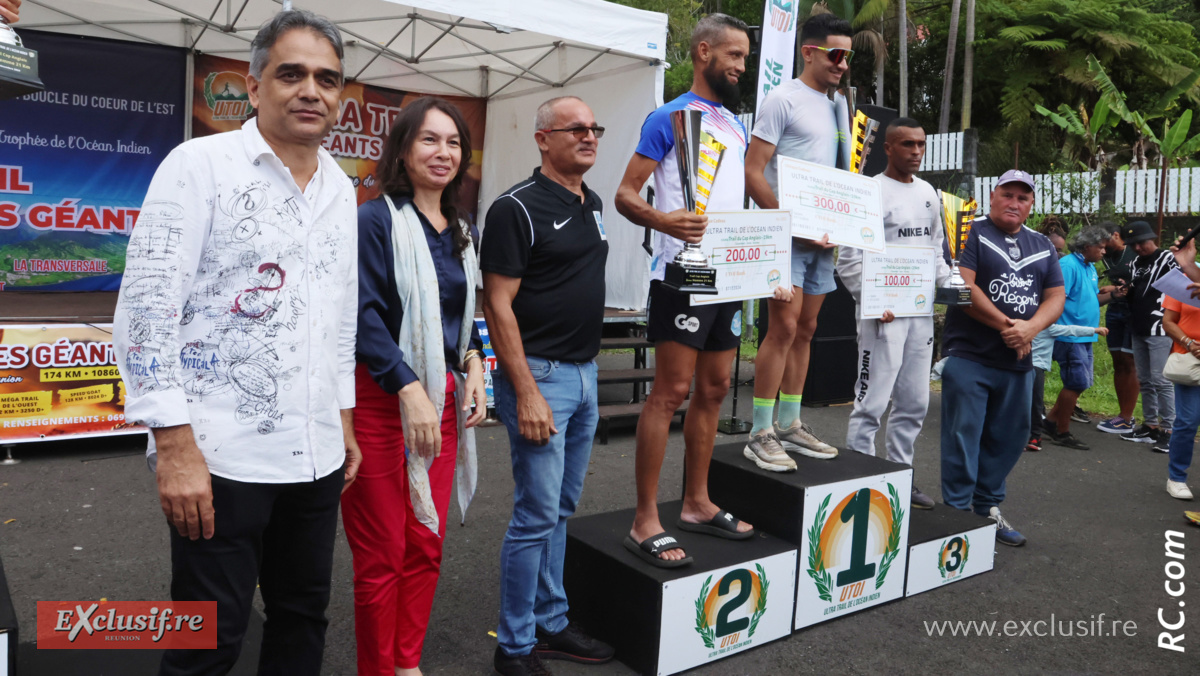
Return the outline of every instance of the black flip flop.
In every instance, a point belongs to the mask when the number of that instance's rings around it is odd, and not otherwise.
[[[721,509],[708,523],[693,523],[685,521],[681,518],[677,520],[676,525],[682,530],[733,540],[742,540],[752,538],[755,532],[753,529],[745,532],[740,532],[736,529],[741,520]]]
[[[623,542],[625,548],[651,565],[662,568],[675,568],[691,564],[693,560],[690,555],[678,560],[669,560],[660,558],[658,554],[668,551],[682,548],[674,537],[663,532],[645,539],[640,543],[636,542],[631,536],[626,535]]]

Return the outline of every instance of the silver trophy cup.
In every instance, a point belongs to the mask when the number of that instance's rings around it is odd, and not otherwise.
[[[0,100],[17,97],[45,89],[38,76],[38,61],[36,52],[24,46],[22,40],[7,22],[0,18]]]
[[[952,222],[945,222],[945,228],[946,236],[951,244],[949,248],[952,252],[950,264],[951,271],[949,278],[944,286],[938,288],[935,293],[935,304],[964,307],[972,305],[971,296],[971,290],[960,273],[958,259],[961,254],[959,247],[963,240],[962,236],[972,211],[958,210]]]
[[[700,161],[701,126],[702,112],[697,110],[679,110],[671,113],[671,122],[676,152],[677,166],[686,209],[693,212],[697,210],[696,191]],[[683,293],[696,294],[716,294],[716,270],[708,266],[708,262],[699,244],[685,243],[684,247],[665,268],[663,285]]]

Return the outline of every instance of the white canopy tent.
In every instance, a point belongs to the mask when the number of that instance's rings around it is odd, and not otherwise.
[[[644,231],[621,218],[611,204],[623,170],[637,142],[641,122],[661,102],[667,19],[664,14],[638,10],[598,0],[418,0],[401,3],[390,0],[297,0],[293,5],[327,16],[339,26],[346,41],[346,75],[363,83],[406,91],[487,98],[488,103],[480,214],[500,192],[528,176],[540,159],[532,139],[536,106],[547,98],[569,94],[579,96],[591,106],[599,123],[607,128],[596,165],[586,177],[587,184],[606,201],[605,226],[610,243],[606,301],[609,306],[630,309],[644,308],[648,283],[647,257],[640,247]],[[281,8],[277,0],[25,0],[17,27],[158,44],[248,61],[250,41],[259,27]]]

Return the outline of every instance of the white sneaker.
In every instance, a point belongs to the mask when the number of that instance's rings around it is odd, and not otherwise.
[[[1168,494],[1175,498],[1183,500],[1193,500],[1193,495],[1190,489],[1185,483],[1168,480],[1166,487]]]
[[[775,426],[774,430],[783,448],[801,453],[803,455],[820,459],[834,459],[838,454],[837,448],[822,441],[813,434],[811,428],[797,421],[787,431]]]
[[[751,460],[762,469],[775,472],[789,472],[797,470],[796,462],[786,454],[773,430],[764,430],[758,434],[752,435],[749,442],[745,447],[743,453],[745,457]]]

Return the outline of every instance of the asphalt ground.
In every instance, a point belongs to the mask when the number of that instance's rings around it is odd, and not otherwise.
[[[1068,450],[1047,443],[1042,453],[1026,453],[1009,478],[1004,514],[1030,541],[1021,549],[997,545],[994,570],[924,594],[858,612],[694,670],[694,674],[970,674],[1029,673],[1200,674],[1200,593],[1200,530],[1186,524],[1181,511],[1194,508],[1165,494],[1166,456],[1095,430],[1094,423],[1071,428],[1093,451]],[[135,438],[29,444],[16,449],[22,464],[0,467],[0,551],[22,631],[18,670],[21,676],[117,675],[155,673],[157,651],[38,651],[34,643],[37,600],[164,600],[169,598],[168,532],[158,505],[154,481]],[[479,489],[464,527],[452,522],[446,539],[444,563],[421,666],[426,674],[490,674],[498,604],[498,552],[511,508],[512,486],[506,432],[499,426],[479,430]],[[629,508],[635,502],[633,421],[615,427],[609,445],[595,445],[579,515]],[[355,673],[351,554],[339,528],[323,674]],[[939,497],[938,441],[940,397],[935,392],[915,459],[915,483],[935,498]],[[1122,622],[1116,635],[1063,636],[1003,635],[1006,621],[1020,634],[1028,623],[1090,621],[1102,613],[1107,632],[1113,619]],[[1165,531],[1185,533],[1184,595],[1175,599],[1166,593]],[[850,408],[804,408],[803,417],[822,438],[841,446]],[[661,500],[678,498],[684,441],[677,423],[672,432],[660,489]],[[930,635],[930,622],[997,622],[993,636]],[[1160,608],[1167,623],[1184,614],[1184,653],[1157,648]],[[235,674],[254,674],[262,623],[256,613]],[[554,673],[599,676],[634,673],[619,663],[591,667],[555,662]],[[752,366],[743,365],[739,412],[749,418]],[[628,397],[631,386],[613,386],[602,390],[602,401]],[[601,357],[627,367],[622,354]],[[717,444],[738,439],[718,434]]]

